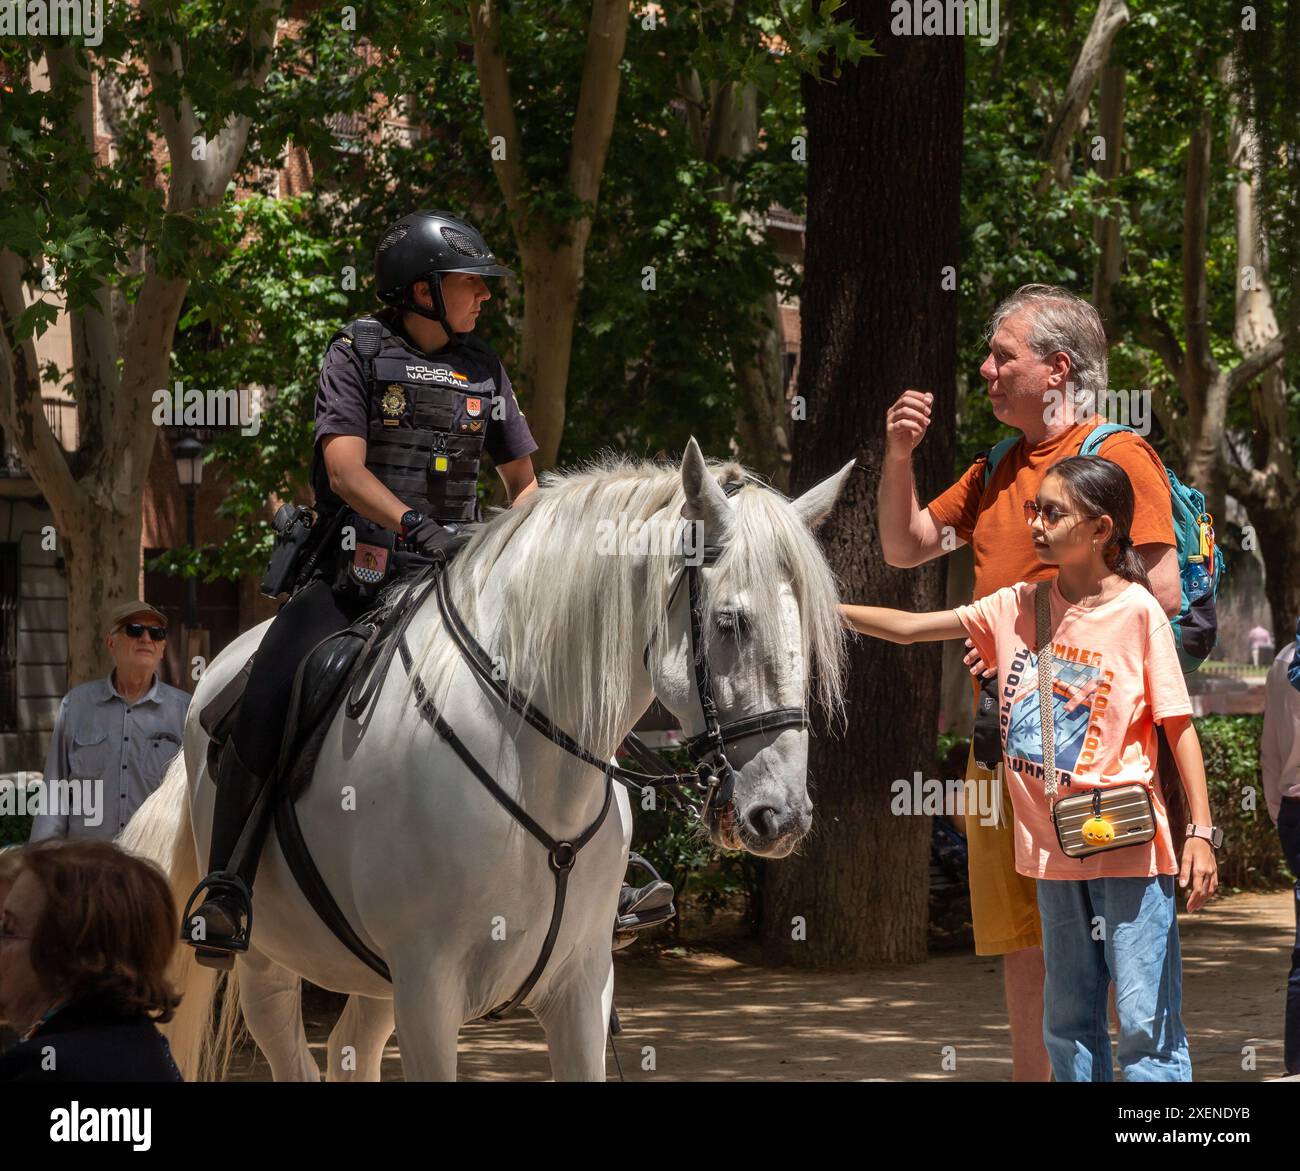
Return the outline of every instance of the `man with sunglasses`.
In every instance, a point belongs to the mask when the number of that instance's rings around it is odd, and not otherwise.
[[[982,453],[954,484],[922,508],[917,498],[911,456],[930,426],[933,394],[907,389],[886,414],[886,449],[878,497],[880,535],[884,560],[898,568],[912,568],[968,542],[974,551],[975,601],[1011,584],[1049,579],[1056,571],[1035,555],[1030,526],[1044,472],[1057,460],[1078,453],[1093,427],[1105,421],[1086,407],[1088,391],[1100,402],[1107,391],[1108,346],[1097,310],[1064,289],[1029,284],[1002,302],[994,313],[989,332],[989,353],[981,369],[995,418],[1022,436],[990,470]],[[1002,955],[1016,1080],[1049,1080],[1050,1068],[1042,1037],[1044,967],[1035,882],[1016,873],[1010,817],[1004,825],[987,826],[979,819],[967,818],[972,918],[977,955]],[[1158,455],[1137,433],[1119,432],[1106,438],[1097,452],[1123,467],[1133,486],[1136,506],[1130,536],[1146,565],[1156,599],[1172,618],[1180,612],[1181,595],[1169,483]],[[976,681],[973,698],[994,716],[993,739],[997,741],[996,702],[989,704],[987,693],[996,688],[996,670],[982,663],[968,639],[965,661]],[[966,776],[979,784],[1002,784],[1002,810],[1011,809],[999,768],[996,773],[980,767],[974,750],[981,739],[978,719]],[[1044,516],[1049,528],[1064,518]]]
[[[115,666],[107,677],[75,686],[61,702],[45,765],[45,811],[34,816],[30,841],[54,837],[113,839],[124,827],[134,812],[159,784],[167,764],[180,748],[190,694],[161,682],[157,671],[166,649],[166,617],[157,609],[140,600],[123,603],[109,614],[104,642]]]

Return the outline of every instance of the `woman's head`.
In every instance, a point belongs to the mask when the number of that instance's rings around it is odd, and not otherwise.
[[[1130,480],[1120,464],[1098,456],[1071,456],[1054,463],[1044,475],[1036,502],[1025,507],[1033,535],[1035,551],[1041,561],[1060,566],[1085,564],[1098,556],[1110,571],[1151,589],[1145,566],[1132,543],[1130,532],[1134,511],[1134,495]]]
[[[103,841],[56,841],[26,846],[20,853],[20,866],[0,912],[4,930],[0,942],[0,1012],[18,1028],[28,1028],[55,1004],[94,994],[122,1014],[144,1013],[162,1021],[170,1019],[178,1000],[165,976],[178,936],[177,912],[168,883],[158,868]]]

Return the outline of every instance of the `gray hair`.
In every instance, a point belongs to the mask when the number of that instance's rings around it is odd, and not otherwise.
[[[1108,345],[1100,316],[1093,306],[1064,288],[1042,284],[1028,284],[1022,286],[998,305],[991,319],[985,336],[988,341],[1007,318],[1025,311],[1029,312],[1028,343],[1036,356],[1042,359],[1055,352],[1063,352],[1070,358],[1071,376],[1075,392],[1090,392],[1099,398],[1106,392],[1108,376]]]

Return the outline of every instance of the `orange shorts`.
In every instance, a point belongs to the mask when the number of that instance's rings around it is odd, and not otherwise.
[[[1000,768],[997,775],[1001,782],[1002,825],[986,825],[977,811],[969,811],[966,818],[969,882],[975,950],[978,955],[1001,955],[1041,945],[1041,931],[1036,894],[1036,880],[1019,874],[1015,868],[1011,804],[1005,781]],[[994,781],[994,775],[974,762],[973,745],[967,763],[967,777],[976,781],[982,787]]]

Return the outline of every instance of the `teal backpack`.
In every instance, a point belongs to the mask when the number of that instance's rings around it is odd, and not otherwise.
[[[1192,673],[1208,658],[1217,640],[1217,592],[1226,569],[1224,554],[1214,540],[1213,517],[1206,512],[1203,493],[1183,484],[1167,466],[1165,470],[1171,487],[1172,513],[1181,583],[1181,606],[1179,615],[1172,622],[1180,664],[1184,673]],[[1079,455],[1092,456],[1112,433],[1133,429],[1120,424],[1101,424],[1091,431],[1080,449]],[[998,462],[1022,437],[1018,435],[1002,440],[988,452],[984,480],[986,486]]]

